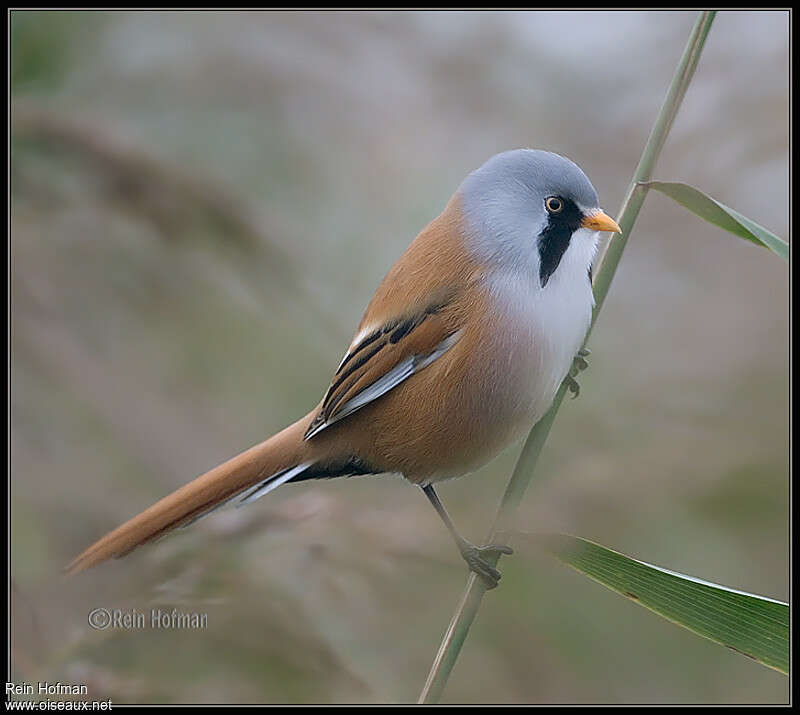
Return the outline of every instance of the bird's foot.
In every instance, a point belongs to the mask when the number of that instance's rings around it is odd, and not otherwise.
[[[513,554],[513,548],[503,544],[492,544],[481,547],[476,546],[466,541],[461,548],[462,556],[472,571],[481,579],[488,590],[496,587],[501,577],[500,571],[491,564],[490,560],[496,562],[501,554],[509,555]]]
[[[564,381],[572,395],[573,399],[577,398],[580,392],[580,386],[576,379],[579,373],[588,368],[588,362],[586,359],[590,353],[589,349],[582,348],[574,358],[568,374]]]

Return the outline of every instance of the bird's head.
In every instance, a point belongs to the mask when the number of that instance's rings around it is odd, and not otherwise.
[[[596,231],[620,232],[619,226],[600,209],[596,190],[582,170],[566,157],[540,150],[518,149],[495,155],[463,181],[458,191],[460,198],[468,246],[479,260],[502,269],[532,271],[543,289],[557,269],[572,242],[585,242],[588,269],[594,250]]]

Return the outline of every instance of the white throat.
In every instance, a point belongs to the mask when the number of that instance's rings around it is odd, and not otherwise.
[[[538,336],[551,361],[549,368],[551,387],[554,393],[566,375],[577,352],[583,343],[590,324],[594,298],[589,277],[589,269],[594,259],[597,246],[597,233],[581,228],[574,233],[560,263],[544,287],[539,290],[535,300],[534,313]]]
[[[500,322],[504,324],[503,348],[514,357],[515,366],[522,371],[516,384],[521,391],[518,406],[524,414],[521,432],[540,419],[549,408],[559,386],[566,376],[576,354],[582,345],[589,327],[594,300],[588,273],[597,248],[597,233],[579,228],[574,234],[557,267],[543,288],[539,279],[538,264],[517,266],[512,269],[506,267],[493,273],[488,284]]]

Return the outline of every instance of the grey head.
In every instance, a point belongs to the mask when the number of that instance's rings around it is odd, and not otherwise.
[[[540,150],[518,149],[495,155],[463,181],[458,191],[469,245],[481,260],[500,266],[517,267],[528,265],[538,273],[541,286],[545,286],[561,260],[575,232],[586,226],[585,220],[600,213],[597,193],[586,175],[575,163],[560,155]],[[585,231],[587,236],[594,235],[589,231]]]

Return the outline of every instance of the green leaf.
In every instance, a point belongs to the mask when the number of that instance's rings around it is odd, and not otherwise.
[[[690,185],[678,182],[648,181],[650,182],[640,182],[639,186],[660,191],[702,218],[732,233],[761,246],[768,248],[786,261],[789,257],[789,245],[775,234]]]
[[[789,668],[789,605],[783,602],[735,590],[639,561],[584,539],[564,534],[533,535],[534,540],[561,560],[596,581],[677,624],[785,674]]]

